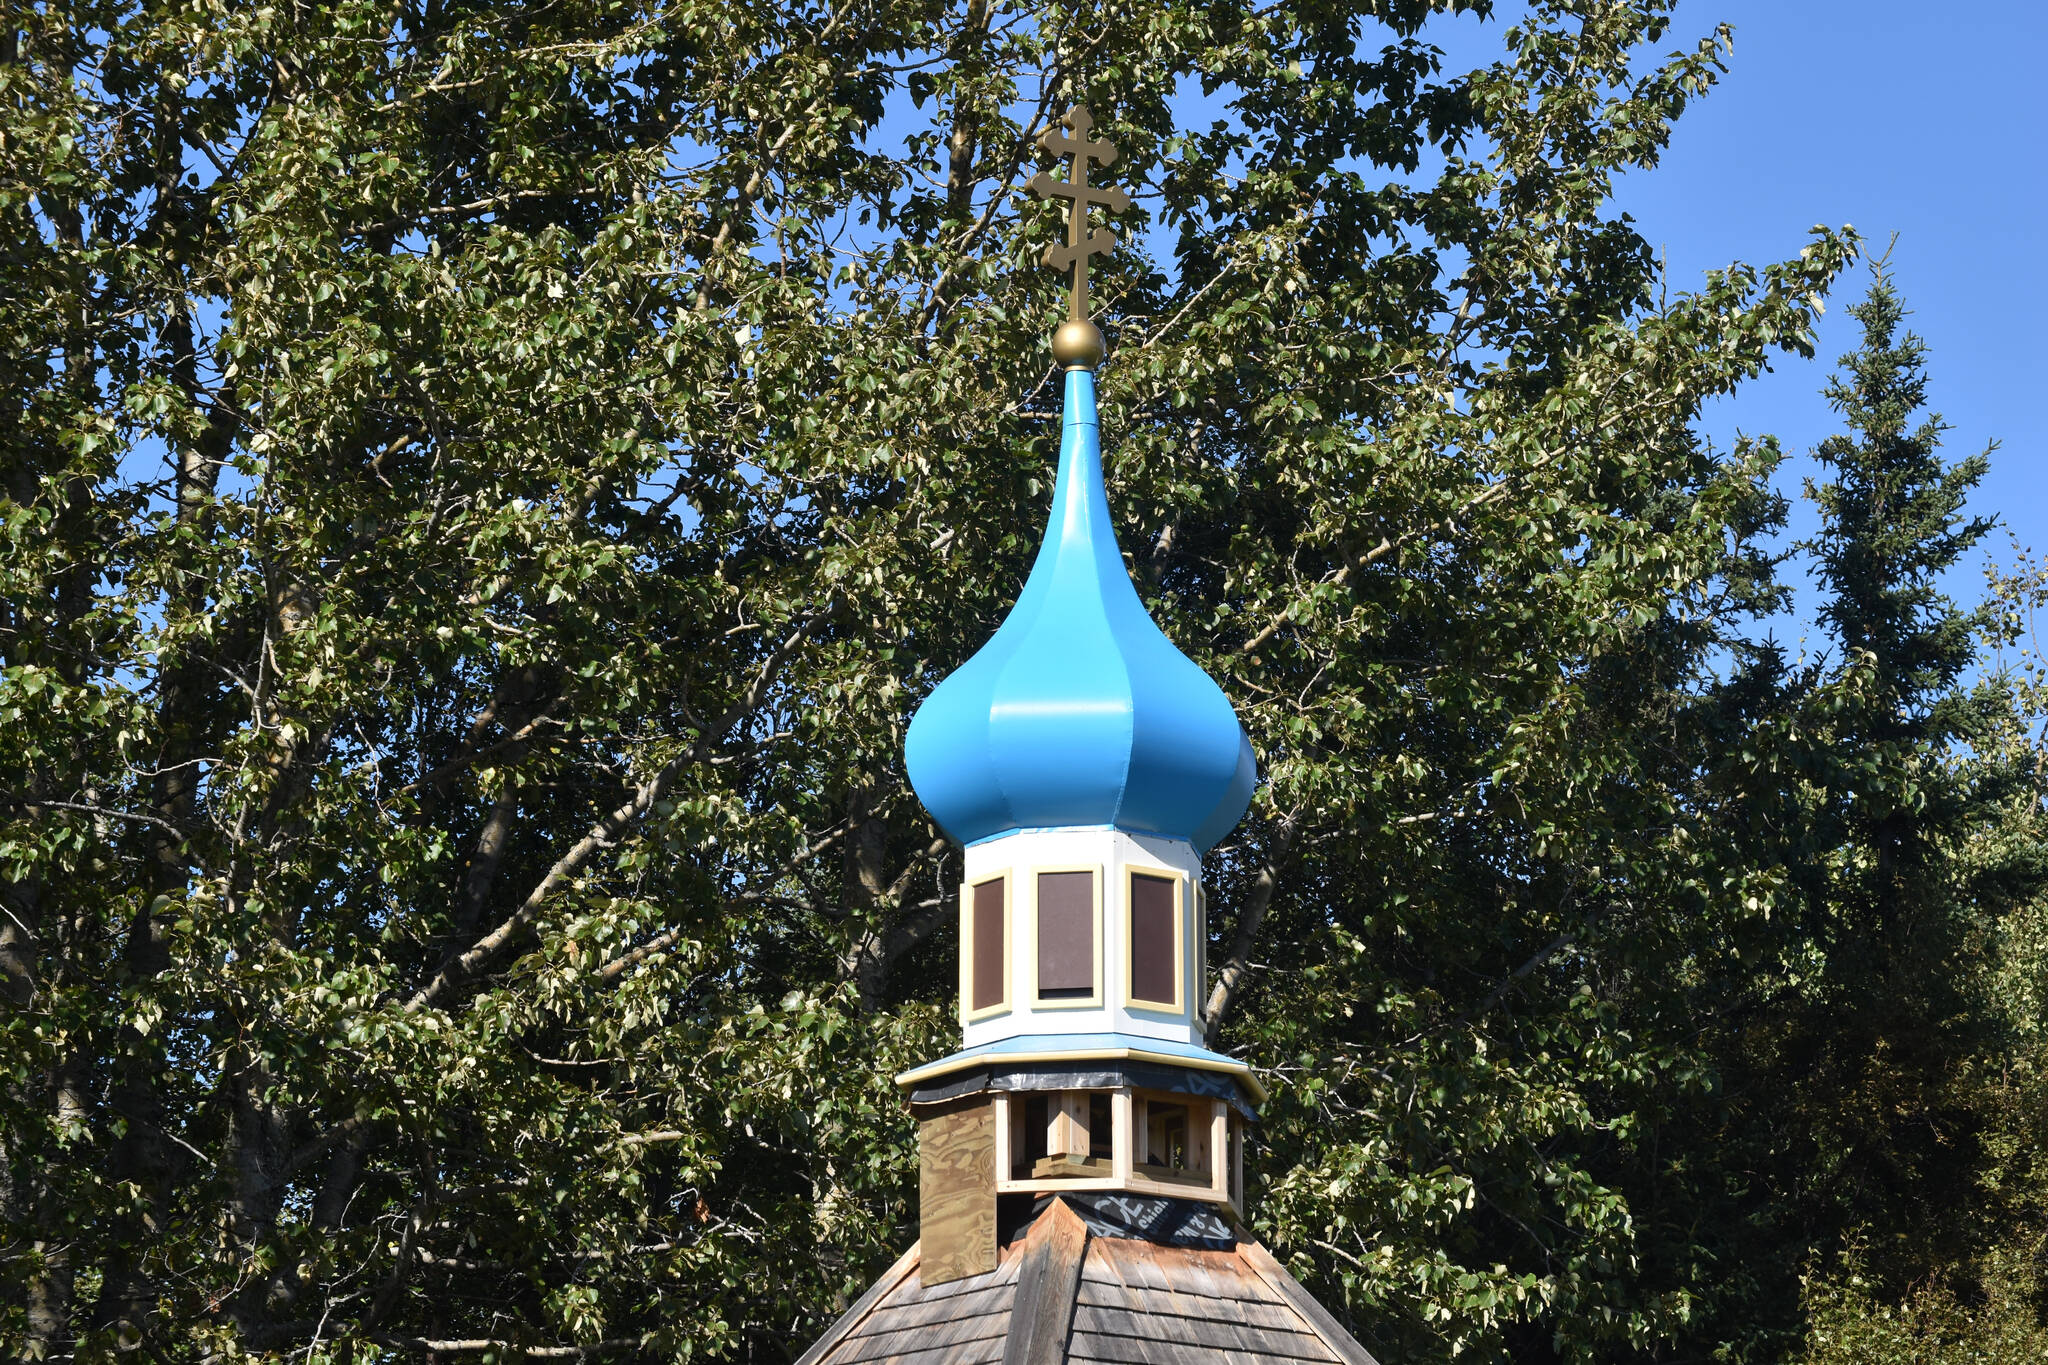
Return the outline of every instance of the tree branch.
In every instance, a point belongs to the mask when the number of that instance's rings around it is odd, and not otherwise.
[[[1276,824],[1272,844],[1256,878],[1251,896],[1240,920],[1231,953],[1219,975],[1202,1016],[1205,1035],[1212,1035],[1231,1006],[1250,968],[1250,957],[1277,886],[1279,862],[1291,847],[1297,831],[1296,818],[1290,815]]]
[[[717,724],[700,732],[696,742],[638,787],[633,796],[598,821],[583,838],[553,864],[516,911],[453,960],[446,962],[405,1005],[405,1013],[416,1013],[437,1003],[449,990],[469,979],[506,945],[536,921],[544,905],[563,884],[575,877],[597,852],[611,846],[617,835],[653,807],[683,770],[706,759],[717,739],[759,706],[778,670],[830,608],[829,602],[798,625],[764,661],[740,699]]]

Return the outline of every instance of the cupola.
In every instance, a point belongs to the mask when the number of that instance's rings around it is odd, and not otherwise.
[[[1147,617],[1116,553],[1103,487],[1092,374],[1103,347],[1085,309],[1087,261],[1114,240],[1087,227],[1088,205],[1124,206],[1121,192],[1087,185],[1088,166],[1117,157],[1077,107],[1039,145],[1071,159],[1068,178],[1035,177],[1033,191],[1072,201],[1067,240],[1046,258],[1073,271],[1069,318],[1054,336],[1054,355],[1067,369],[1061,462],[1046,541],[1015,609],[990,642],[927,700],[909,731],[912,781],[935,818],[966,845],[961,896],[960,1051],[897,1076],[919,1128],[920,1240],[798,1360],[798,1365],[1114,1362],[1227,1360],[1375,1365],[1372,1357],[1243,1229],[1245,1135],[1265,1094],[1247,1065],[1206,1047],[1199,1012],[1206,971],[1201,855],[1244,814],[1255,776],[1250,747],[1224,695]]]
[[[1089,206],[1126,207],[1122,192],[1087,184],[1089,166],[1117,158],[1077,107],[1039,145],[1071,161],[1065,181],[1040,173],[1030,188],[1071,202],[1066,242],[1047,250],[1046,262],[1072,270],[1069,315],[1052,342],[1066,375],[1061,456],[1047,536],[1016,606],[991,640],[927,699],[910,726],[906,755],[914,787],[937,821],[965,846],[960,901],[960,1050],[895,1077],[919,1126],[921,1232],[917,1243],[802,1356],[797,1365],[1110,1362],[1210,1360],[1376,1365],[1371,1356],[1243,1228],[1246,1135],[1265,1093],[1246,1064],[1208,1049],[1201,1020],[1207,938],[1200,858],[1245,812],[1256,774],[1250,745],[1222,691],[1151,622],[1126,574],[1108,521],[1092,374],[1103,344],[1086,311],[1088,260],[1113,246],[1114,231],[1088,228]]]
[[[1166,637],[1145,610],[1118,551],[1105,490],[1094,375],[1103,343],[1086,310],[1088,260],[1115,240],[1086,226],[1089,205],[1125,206],[1121,191],[1087,185],[1088,165],[1115,159],[1113,146],[1090,137],[1087,111],[1075,110],[1045,146],[1072,159],[1068,179],[1035,178],[1034,191],[1072,201],[1067,237],[1046,259],[1073,271],[1069,316],[1052,340],[1065,377],[1059,465],[1044,540],[1016,604],[990,640],[929,696],[909,726],[905,759],[914,788],[937,822],[964,845],[960,906],[959,1051],[896,1077],[920,1122],[924,1180],[922,1275],[928,1285],[995,1266],[998,1204],[1052,1197],[1151,1201],[1216,1219],[1241,1205],[1243,1136],[1265,1094],[1246,1064],[1210,1050],[1202,1022],[1208,938],[1201,858],[1245,813],[1257,775],[1250,743],[1222,689]]]

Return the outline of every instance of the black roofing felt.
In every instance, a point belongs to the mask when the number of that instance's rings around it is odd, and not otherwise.
[[[993,1091],[1104,1090],[1131,1087],[1224,1099],[1248,1119],[1256,1120],[1256,1112],[1240,1081],[1230,1074],[1202,1069],[1128,1060],[1088,1064],[1071,1061],[1011,1062],[996,1061],[945,1075],[910,1091],[911,1105],[941,1103],[969,1095]]]

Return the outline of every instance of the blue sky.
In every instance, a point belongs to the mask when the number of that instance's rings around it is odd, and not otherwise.
[[[2048,4],[2040,0],[1953,0],[1946,5],[1894,0],[1681,0],[1669,48],[1729,21],[1735,28],[1734,52],[1723,84],[1684,115],[1663,165],[1624,184],[1620,202],[1666,252],[1674,287],[1691,287],[1707,269],[1738,259],[1761,263],[1793,253],[1812,223],[1853,224],[1879,249],[1896,232],[1892,273],[1931,352],[1933,406],[1953,425],[1945,450],[1956,459],[1999,440],[1975,510],[1998,514],[2023,545],[2048,554],[2048,434],[2043,377],[2048,370],[2048,150],[2048,88],[2039,63],[2048,46]],[[1837,357],[1855,344],[1856,326],[1842,311],[1867,282],[1861,274],[1845,280],[1830,304],[1814,363],[1789,360],[1707,413],[1706,430],[1724,444],[1738,431],[1775,434],[1796,458],[1785,469],[1788,493],[1813,466],[1802,455],[1840,425],[1818,393]],[[1982,590],[1982,565],[1951,576],[1951,594],[1973,602]],[[1986,553],[2005,563],[2014,553],[2003,529],[1987,541]],[[1813,527],[1809,506],[1794,511],[1794,533]]]

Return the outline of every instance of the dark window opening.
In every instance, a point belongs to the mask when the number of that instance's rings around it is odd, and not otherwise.
[[[1178,931],[1175,912],[1175,884],[1171,879],[1139,874],[1131,877],[1130,935],[1131,993],[1132,999],[1172,1004],[1179,998],[1176,964]]]
[[[1012,1113],[1018,1116],[1013,1125],[1012,1144],[1012,1178],[1030,1179],[1035,1165],[1049,1154],[1048,1131],[1050,1112],[1047,1096],[1041,1092],[1022,1095],[1013,1100]]]
[[[1095,983],[1094,873],[1086,871],[1040,873],[1037,880],[1038,993],[1041,998],[1087,998],[1094,994]]]
[[[1147,1125],[1148,1129],[1148,1164],[1176,1173],[1187,1172],[1190,1167],[1189,1134],[1189,1115],[1186,1105],[1154,1102],[1148,1105]]]
[[[1004,968],[1004,878],[995,878],[972,887],[972,923],[971,1010],[978,1011],[1001,1005],[1007,996]]]
[[[1110,1095],[1106,1093],[1090,1093],[1088,1097],[1088,1120],[1089,1154],[1092,1158],[1111,1159],[1113,1155],[1112,1132],[1112,1108]]]

